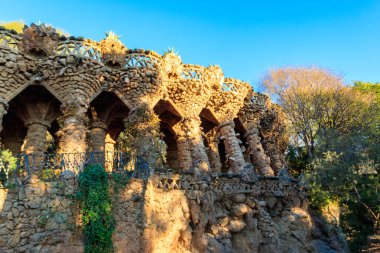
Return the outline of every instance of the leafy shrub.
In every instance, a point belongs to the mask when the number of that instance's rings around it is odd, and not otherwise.
[[[11,151],[4,149],[2,150],[0,150],[0,182],[2,185],[6,185],[9,180],[9,178],[11,175],[15,170],[17,166],[17,158],[12,155]]]
[[[102,166],[98,165],[89,165],[79,174],[79,191],[76,198],[81,202],[82,208],[82,218],[84,234],[86,239],[85,244],[85,252],[92,253],[105,253],[113,251],[112,236],[115,226],[115,222],[112,213],[111,197],[110,196],[109,189],[108,174]]]

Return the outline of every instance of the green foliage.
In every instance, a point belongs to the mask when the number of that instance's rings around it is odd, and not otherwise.
[[[310,184],[310,190],[308,194],[309,199],[310,203],[310,206],[314,209],[319,211],[328,206],[334,200],[330,193],[327,191],[322,189],[319,185],[315,184],[311,183],[313,184]]]
[[[26,24],[22,21],[12,21],[10,22],[4,22],[0,23],[0,26],[2,26],[9,30],[13,30],[17,32],[18,33],[22,33],[25,25]]]
[[[115,226],[115,222],[112,213],[111,197],[110,196],[109,189],[108,174],[102,166],[98,165],[87,166],[79,176],[79,191],[76,198],[81,202],[82,210],[82,220],[84,228],[84,234],[86,238],[85,247],[85,252],[92,253],[105,253],[113,251],[112,236]]]
[[[119,190],[124,187],[129,180],[131,176],[130,174],[125,173],[119,174],[121,173],[112,173],[111,176],[112,180],[111,181],[111,186],[115,194],[118,194]]]
[[[2,150],[0,150],[0,181],[3,186],[5,186],[8,182],[8,178],[13,174],[16,169],[17,163],[17,158],[12,155],[11,151],[4,149]]]
[[[358,252],[366,245],[368,236],[374,233],[380,226],[380,177],[380,83],[355,82],[353,87],[344,86],[339,78],[319,70],[311,69],[286,69],[272,72],[267,80],[267,87],[270,92],[277,96],[290,122],[291,143],[286,156],[290,169],[294,175],[301,175],[309,186],[309,194],[310,206],[314,209],[321,210],[332,202],[337,202],[342,208],[340,223],[346,234],[352,252]]]
[[[164,51],[163,55],[169,54],[170,53],[174,54],[179,55],[179,51],[175,51],[177,50],[173,47],[167,47],[169,48],[165,51]]]
[[[20,20],[21,21],[2,22],[0,22],[0,26],[2,26],[9,30],[13,30],[17,32],[18,33],[23,33],[23,31],[26,25],[25,22]],[[49,28],[53,28],[57,34],[62,35],[68,37],[69,35],[70,34],[60,28],[56,28],[49,24],[41,23],[43,22],[39,21],[38,20],[37,25],[42,26]]]
[[[106,34],[106,39],[110,39],[116,41],[120,41],[121,36],[116,34],[116,33],[110,30],[111,31],[107,31]]]
[[[289,145],[287,150],[286,157],[286,158],[290,173],[296,177],[297,177],[302,173],[304,173],[309,163],[306,149],[303,147],[297,147],[293,145]]]
[[[321,210],[332,202],[338,202],[343,208],[340,223],[347,236],[348,242],[352,252],[359,252],[361,248],[366,245],[368,236],[374,233],[379,221],[380,213],[380,202],[379,195],[380,191],[379,164],[376,164],[365,155],[361,153],[343,153],[327,152],[320,158],[315,159],[308,167],[305,174],[305,179],[310,188],[309,193],[310,206],[314,209]]]
[[[374,83],[357,81],[354,83],[353,89],[357,90],[363,93],[369,93],[375,95],[376,97],[377,102],[380,103],[380,82]]]
[[[137,108],[131,112],[125,124],[125,129],[123,133],[121,133],[117,141],[119,151],[130,153],[134,158],[138,156],[148,162],[151,168],[161,168],[165,163],[166,144],[162,140],[162,134],[160,131],[160,118],[146,105]]]

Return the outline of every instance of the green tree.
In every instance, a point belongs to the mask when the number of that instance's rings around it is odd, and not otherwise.
[[[353,131],[358,131],[373,123],[376,104],[373,103],[374,97],[370,94],[364,94],[361,92],[345,86],[341,78],[326,70],[314,67],[312,68],[288,68],[271,70],[264,78],[262,82],[266,89],[275,101],[279,103],[283,108],[290,126],[289,128],[293,143],[302,142],[296,146],[305,146],[309,161],[316,157],[316,146],[323,142],[326,152],[336,137],[345,134],[349,134]]]
[[[342,79],[328,71],[316,68],[284,68],[270,71],[264,79],[263,83],[267,90],[284,109],[290,126],[291,142],[288,151],[287,160],[292,169],[296,174],[302,172],[306,181],[310,185],[309,198],[312,208],[321,209],[332,202],[338,202],[342,208],[341,219],[340,223],[346,234],[352,252],[358,252],[366,245],[368,236],[379,232],[380,204],[380,177],[380,83],[355,82],[353,87],[344,85]]]
[[[113,252],[112,234],[115,227],[114,217],[112,215],[112,205],[110,193],[108,175],[104,168],[99,165],[91,165],[84,168],[84,169],[79,175],[79,190],[77,194],[77,199],[81,202],[82,212],[83,231],[85,236],[85,253],[104,253]]]

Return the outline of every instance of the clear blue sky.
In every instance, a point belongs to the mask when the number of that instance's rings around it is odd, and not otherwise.
[[[181,0],[171,1],[118,1],[114,0],[102,1],[75,1],[71,0],[61,1],[19,1],[0,1],[0,21],[23,20],[27,23],[41,21],[63,29],[74,36],[82,36],[97,40],[103,39],[105,30],[113,30],[122,36],[122,40],[127,47],[150,49],[161,53],[169,47],[174,47],[181,55],[183,62],[205,65],[218,64],[223,68],[225,75],[242,79],[256,85],[268,69],[283,66],[308,66],[315,65],[327,68],[344,76],[347,83],[357,80],[376,82],[380,80],[380,1],[374,0],[299,0],[223,1],[194,0],[190,1]]]

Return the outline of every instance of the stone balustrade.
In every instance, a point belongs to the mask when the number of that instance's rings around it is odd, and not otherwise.
[[[83,57],[95,60],[100,62],[101,58],[100,51],[98,43],[88,39],[66,39],[68,40],[61,41],[59,42],[56,53],[57,55],[62,56],[74,55],[78,57]]]

